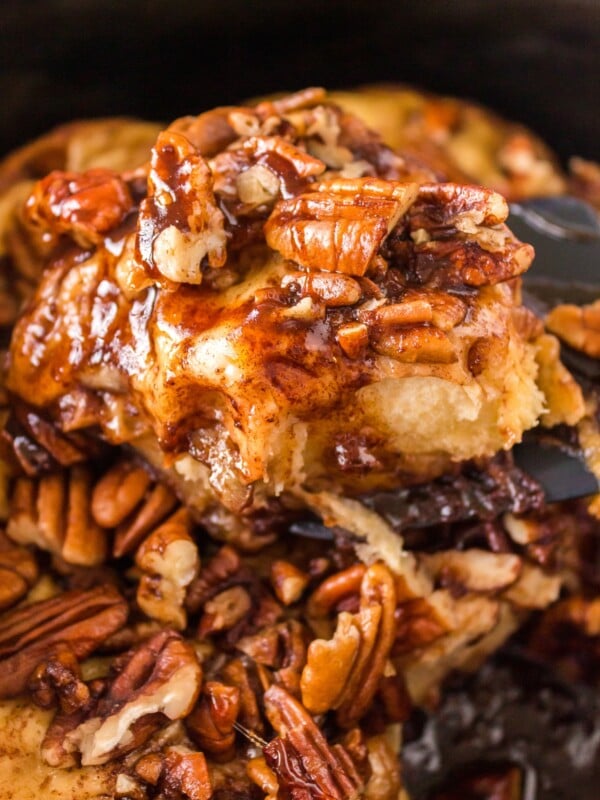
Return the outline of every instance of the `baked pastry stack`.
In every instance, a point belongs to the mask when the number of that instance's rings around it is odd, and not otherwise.
[[[178,120],[163,131],[123,121],[67,128],[5,162],[2,231],[10,333],[5,372],[4,465],[6,536],[1,540],[0,693],[5,734],[0,734],[0,797],[33,798],[48,784],[59,797],[216,798],[222,795],[385,800],[404,796],[398,762],[402,725],[415,705],[433,705],[443,679],[452,669],[475,668],[536,610],[584,587],[582,564],[595,527],[584,508],[545,508],[540,488],[512,464],[510,449],[533,426],[576,426],[586,413],[582,390],[559,360],[558,342],[521,302],[520,279],[535,255],[507,229],[508,203],[492,188],[440,181],[436,164],[391,150],[375,132],[316,88],[296,94]],[[30,183],[39,153],[61,167]],[[103,130],[107,135],[83,157],[73,143]],[[430,504],[438,504],[444,524],[427,522]],[[16,794],[9,788],[18,772],[27,773]]]

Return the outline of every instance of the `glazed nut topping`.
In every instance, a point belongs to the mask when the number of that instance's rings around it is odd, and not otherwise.
[[[307,193],[278,203],[265,226],[266,242],[286,258],[310,270],[324,270],[359,276],[364,275],[388,234],[417,197],[417,185],[412,183],[403,184],[367,178],[324,181],[318,187],[319,191]]]
[[[106,169],[96,168],[82,173],[52,172],[37,184],[26,204],[24,214],[26,222],[35,227],[55,236],[68,235],[84,248],[101,243],[105,235],[120,224],[133,207],[133,201],[128,186],[118,174]]]
[[[148,196],[140,206],[137,236],[137,248],[140,258],[152,277],[163,277],[177,283],[201,284],[202,280],[201,264],[205,256],[210,267],[222,267],[226,258],[226,239],[223,214],[216,205],[212,188],[212,176],[207,164],[190,141],[173,130],[161,133],[152,152],[151,168],[148,179]]]
[[[560,362],[558,341],[521,302],[520,277],[534,254],[507,229],[508,202],[492,188],[436,181],[437,172],[387,148],[380,137],[315,88],[293,95],[176,120],[123,174],[93,167],[61,146],[62,169],[23,189],[0,241],[0,324],[16,322],[0,368],[0,413],[7,458],[0,457],[0,594],[0,699],[16,698],[15,717],[31,702],[53,715],[39,751],[54,780],[110,776],[108,795],[124,800],[359,800],[398,800],[407,796],[400,771],[403,727],[417,709],[435,705],[447,674],[477,667],[532,615],[519,640],[538,657],[556,661],[577,679],[597,670],[600,605],[589,577],[596,554],[597,527],[583,502],[546,508],[541,487],[515,465],[509,448],[540,421],[562,437],[564,422],[586,451],[597,450],[597,406]],[[600,358],[600,301],[583,308],[562,305],[548,316],[548,325],[565,343]],[[503,143],[503,181],[512,190],[536,171],[537,150],[517,138]],[[465,790],[518,794],[514,774],[464,783]],[[457,116],[436,106],[428,128],[456,143]],[[28,287],[12,298],[12,272]]]

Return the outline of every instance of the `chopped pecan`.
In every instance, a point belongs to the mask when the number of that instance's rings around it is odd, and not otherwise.
[[[418,197],[410,209],[409,218],[411,230],[423,229],[431,234],[441,230],[454,229],[467,233],[475,233],[480,226],[491,227],[499,225],[507,219],[509,210],[506,200],[498,193],[481,186],[473,186],[450,183],[436,183],[432,184],[422,184],[419,188]]]
[[[123,458],[110,468],[95,485],[91,503],[92,514],[96,522],[104,528],[113,528],[120,524],[136,507],[144,497],[151,481],[149,473],[135,462]]]
[[[0,618],[0,697],[13,697],[24,691],[32,671],[46,656],[53,646],[61,642],[68,644],[78,659],[87,657],[110,635],[122,627],[126,621],[128,610],[126,602],[112,586],[103,586],[87,591],[74,590],[9,612]]]
[[[582,198],[599,210],[600,210],[600,164],[580,158],[575,157],[569,160],[569,182],[570,192]]]
[[[385,239],[417,196],[416,184],[381,181],[369,178],[339,179],[318,184],[319,191],[300,195],[292,199],[278,202],[265,227],[266,242],[285,257],[311,270],[339,272],[359,276],[364,275]]]
[[[187,587],[195,577],[199,568],[198,549],[189,532],[191,524],[190,513],[185,509],[180,509],[146,538],[136,552],[135,563],[143,572],[137,591],[137,602],[141,609],[151,618],[181,630],[186,627],[187,619],[184,604]]]
[[[359,322],[352,322],[341,325],[336,332],[336,338],[340,346],[344,352],[349,358],[356,359],[360,358],[364,353],[369,342],[369,337],[368,328],[366,324]]]
[[[364,783],[348,751],[340,744],[331,746],[301,704],[279,686],[273,685],[265,693],[264,698],[266,713],[278,736],[263,749],[266,762],[276,775],[280,789],[278,797],[290,800],[301,800],[309,797],[318,800],[350,800],[362,792]]]
[[[559,305],[550,311],[546,319],[546,327],[553,333],[572,347],[583,352],[593,358],[600,358],[600,299],[582,307],[570,304]]]
[[[395,638],[396,587],[392,573],[382,564],[375,564],[368,568],[362,580],[360,590],[360,607],[357,615],[341,612],[333,639],[326,641],[317,639],[311,642],[308,651],[307,664],[302,673],[301,686],[303,703],[313,713],[322,713],[330,709],[336,709],[339,724],[343,727],[350,727],[365,714],[376,692]]]
[[[457,361],[457,354],[454,345],[445,332],[437,328],[425,325],[408,328],[378,328],[370,332],[370,342],[373,349],[381,355],[390,357],[406,363],[436,363],[447,364]]]
[[[553,663],[568,681],[589,681],[597,684],[600,673],[600,597],[587,599],[577,594],[559,601],[546,610],[534,627],[527,645],[535,655]]]
[[[244,587],[237,585],[217,594],[205,603],[204,612],[199,624],[198,633],[200,638],[213,633],[230,630],[250,614],[253,604],[250,595]]]
[[[248,659],[232,659],[227,662],[222,670],[222,676],[225,681],[239,690],[240,696],[240,707],[239,718],[241,723],[248,729],[257,734],[261,734],[264,726],[257,698],[258,684],[253,673],[247,664]]]
[[[118,174],[108,169],[94,168],[81,173],[54,171],[36,184],[25,206],[24,217],[29,224],[51,234],[57,235],[66,234],[73,238],[80,246],[85,247],[100,243],[108,232],[118,226],[132,209],[134,204],[129,188]]]
[[[35,669],[28,682],[28,689],[35,703],[43,708],[51,708],[58,704],[63,714],[69,715],[86,708],[90,702],[90,693],[88,687],[81,679],[81,672],[78,661],[72,649],[67,645],[59,643]]]
[[[277,800],[279,785],[275,773],[268,767],[264,756],[259,756],[248,760],[246,767],[248,777],[261,789],[265,796],[265,800]]]
[[[158,634],[127,656],[127,660],[119,665],[120,671],[90,712],[87,719],[66,736],[67,749],[80,752],[82,765],[99,765],[134,749],[147,740],[165,719],[176,720],[186,717],[193,707],[200,691],[202,676],[202,670],[192,647],[170,630]]]
[[[29,590],[38,578],[39,571],[35,557],[27,548],[15,546],[4,534],[0,533],[0,611],[8,608],[18,602]]]
[[[270,580],[276,595],[280,601],[286,605],[290,605],[298,601],[308,585],[310,578],[306,573],[287,561],[277,560],[272,563],[270,573]]]
[[[254,634],[243,637],[236,642],[236,648],[251,658],[258,664],[270,667],[274,670],[273,676],[276,682],[281,685],[294,695],[299,694],[300,678],[303,669],[306,663],[307,641],[306,631],[303,625],[297,620],[289,620],[276,625],[265,628]]]
[[[197,612],[212,597],[223,589],[231,585],[231,581],[240,571],[242,564],[239,554],[229,545],[224,545],[202,568],[198,576],[189,586],[186,603],[189,612]]]
[[[180,747],[171,747],[166,749],[163,773],[160,785],[162,794],[166,800],[209,800],[212,794],[211,782],[208,768],[205,757],[202,753],[188,751]]]
[[[235,687],[226,685],[216,681],[209,681],[204,684],[199,702],[186,719],[185,723],[188,733],[193,740],[202,750],[218,760],[228,761],[232,757],[235,738],[235,726],[240,710],[240,691]]]
[[[159,753],[151,753],[143,756],[136,762],[134,769],[136,776],[153,788],[151,796],[158,797],[162,800],[209,800],[212,794],[211,782],[207,764],[204,755],[181,746],[169,746]],[[122,773],[117,778],[117,794],[135,800],[148,797],[143,787],[129,775]]]
[[[210,161],[210,167],[215,178],[214,191],[228,200],[237,193],[242,202],[252,208],[274,201],[279,194],[288,197],[306,185],[306,180],[325,172],[326,166],[322,161],[310,155],[281,136],[251,136],[234,144]]]
[[[581,387],[560,360],[560,348],[558,340],[552,334],[542,334],[533,341],[536,348],[536,362],[538,366],[538,375],[537,382],[546,399],[547,410],[542,416],[541,421],[543,426],[549,428],[562,423],[574,425],[581,420],[585,411],[585,405]]]
[[[136,249],[140,260],[153,278],[163,277],[178,283],[200,284],[202,280],[201,266],[205,258],[211,267],[223,267],[226,257],[226,238],[223,213],[217,207],[214,196],[210,169],[194,145],[183,135],[172,130],[161,132],[152,151],[151,168],[148,179],[148,196],[140,205],[136,242]]]
[[[13,541],[23,544],[34,544],[43,549],[59,555],[68,563],[83,566],[94,566],[103,563],[107,552],[107,532],[91,519],[90,506],[93,479],[88,468],[76,464],[68,470],[51,473],[40,478],[17,478],[12,494],[10,515],[7,526],[7,534]]]

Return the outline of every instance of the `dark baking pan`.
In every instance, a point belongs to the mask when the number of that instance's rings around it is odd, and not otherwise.
[[[265,92],[308,85],[346,87],[370,81],[407,81],[432,90],[473,98],[533,127],[565,157],[575,154],[600,159],[600,2],[596,0],[434,0],[412,3],[384,0],[306,0],[298,4],[284,0],[79,0],[2,0],[0,7],[0,94],[2,98],[1,153],[59,122],[79,116],[130,114],[155,119],[166,119]]]

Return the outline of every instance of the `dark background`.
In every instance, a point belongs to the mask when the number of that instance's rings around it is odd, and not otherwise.
[[[269,0],[122,0],[116,3],[99,0],[0,0],[0,153],[59,123],[80,116],[127,114],[164,120],[265,92],[314,84],[344,88],[370,81],[406,81],[430,89],[478,99],[535,128],[566,157],[573,153],[600,159],[600,0],[444,0],[347,0]]]

